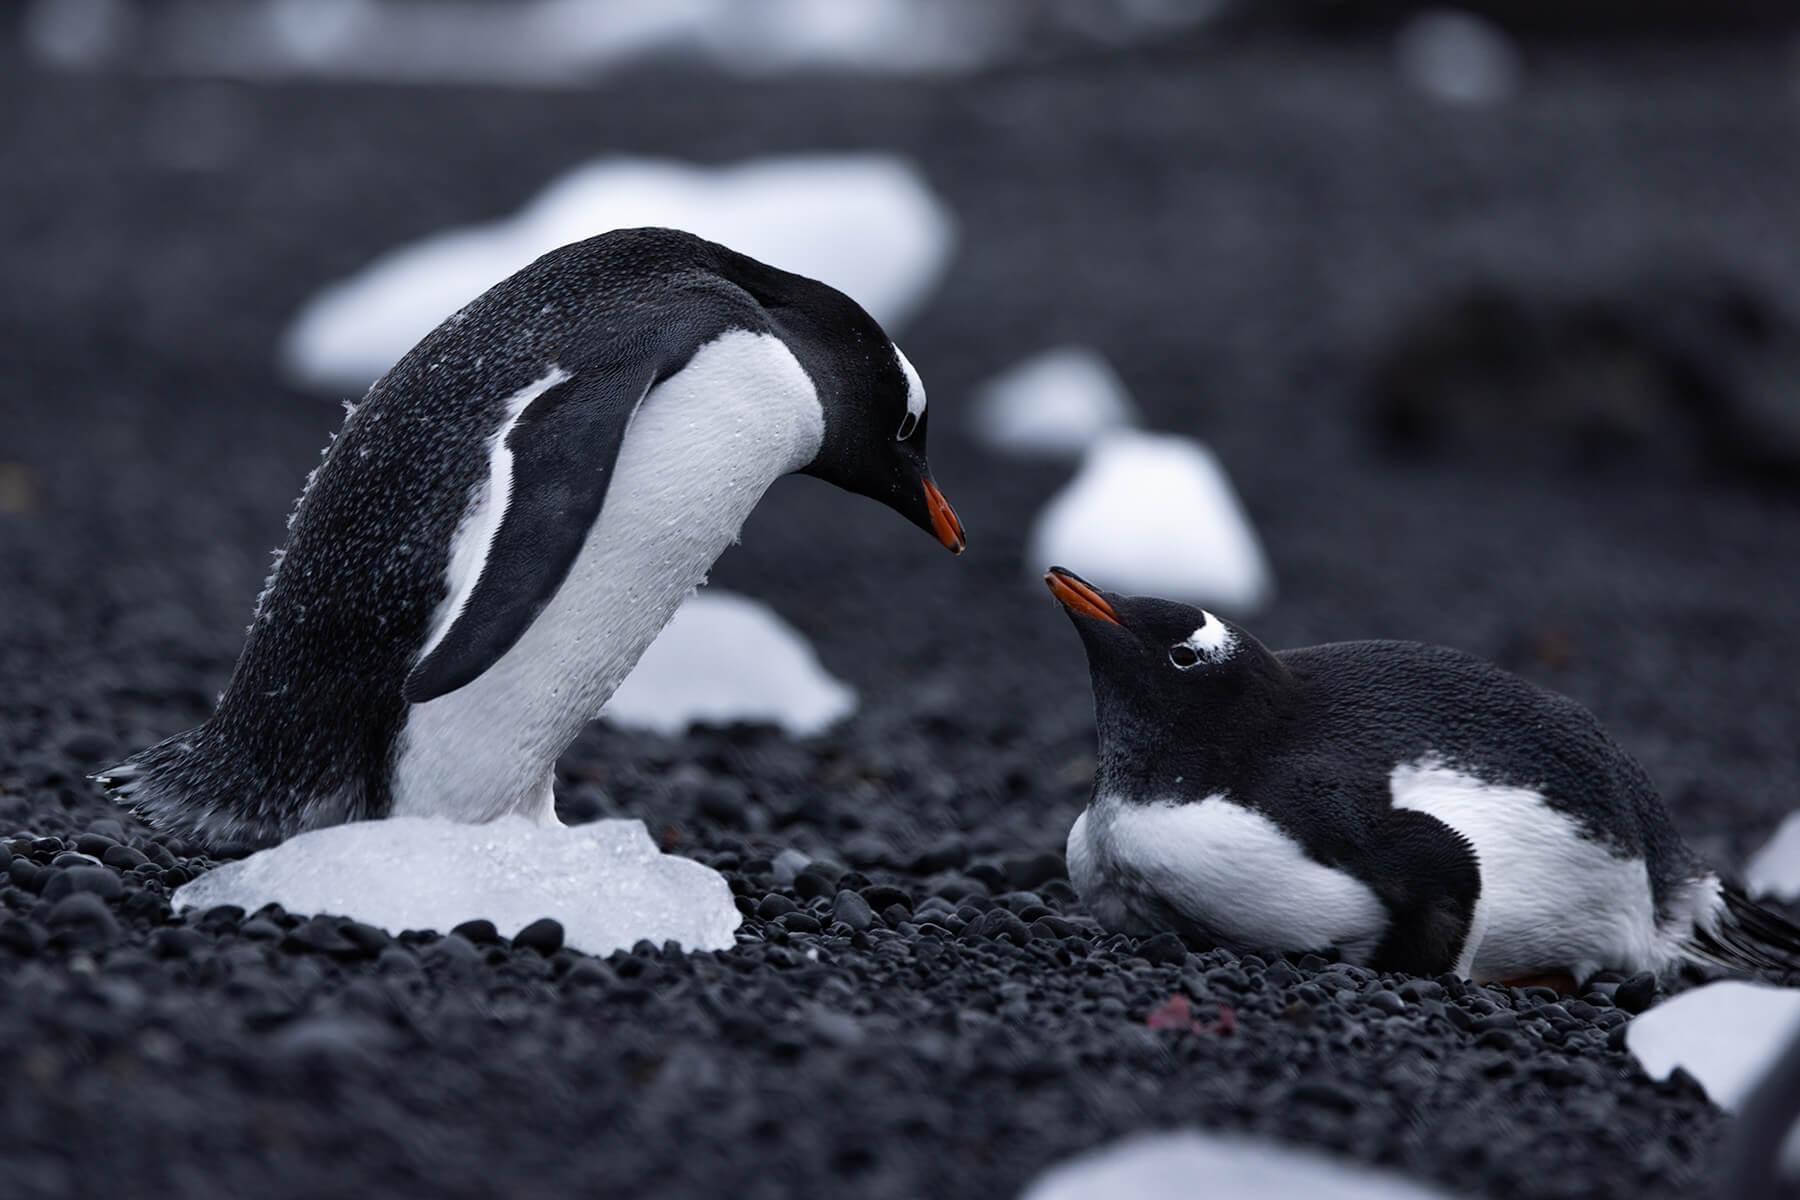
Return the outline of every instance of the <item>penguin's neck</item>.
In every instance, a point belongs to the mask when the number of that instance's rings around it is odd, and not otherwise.
[[[810,381],[789,350],[774,337],[743,332],[715,340],[646,397],[624,437],[602,511],[563,585],[515,646],[483,674],[462,689],[410,710],[394,775],[395,813],[480,821],[519,811],[541,816],[555,759],[601,708],[683,601],[701,583],[771,483],[813,459],[823,435],[823,414]]]
[[[1283,668],[1256,677],[1252,685],[1218,695],[1179,702],[1164,696],[1136,694],[1096,685],[1096,719],[1098,738],[1095,791],[1129,801],[1156,802],[1238,791],[1274,751],[1302,698]]]

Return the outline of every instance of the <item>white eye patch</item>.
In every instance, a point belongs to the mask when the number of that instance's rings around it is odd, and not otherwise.
[[[925,412],[927,402],[924,388],[917,372],[901,350],[895,345],[893,350],[906,382],[907,388],[906,400],[907,412],[896,435],[897,439],[903,441],[910,437]]]
[[[1205,613],[1206,621],[1178,645],[1192,650],[1202,661],[1217,662],[1229,657],[1237,639],[1226,625],[1210,613]]]

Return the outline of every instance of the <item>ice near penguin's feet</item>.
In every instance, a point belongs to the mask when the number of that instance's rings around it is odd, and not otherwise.
[[[566,946],[600,956],[646,939],[659,945],[671,939],[690,951],[731,948],[740,917],[725,879],[704,864],[660,852],[639,820],[605,820],[575,827],[538,824],[520,816],[508,816],[483,825],[410,817],[350,823],[304,833],[241,860],[219,866],[180,888],[172,899],[177,910],[236,905],[250,912],[273,901],[296,915],[320,913],[350,917],[397,933],[406,929],[446,931],[467,920],[486,918],[506,937],[543,916],[563,924]]]

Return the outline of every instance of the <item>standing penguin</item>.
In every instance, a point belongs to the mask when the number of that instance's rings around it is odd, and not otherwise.
[[[95,777],[157,827],[225,850],[262,846],[319,826],[390,815],[433,815],[480,823],[513,812],[553,821],[552,766],[706,574],[775,478],[801,471],[885,503],[960,554],[965,535],[926,466],[926,394],[912,366],[864,309],[834,289],[676,230],[628,228],[552,251],[453,314],[388,372],[350,414],[303,491],[234,672],[211,719]]]
[[[1246,949],[1337,950],[1350,962],[1423,976],[1451,971],[1478,981],[1541,982],[1568,989],[1600,970],[1668,972],[1686,963],[1777,973],[1800,967],[1800,930],[1726,886],[1685,847],[1647,776],[1578,704],[1463,653],[1412,643],[1366,640],[1271,652],[1240,627],[1187,604],[1106,593],[1055,567],[1045,579],[1085,643],[1095,695],[1099,753],[1093,797],[1067,839],[1069,877],[1102,925],[1134,934],[1167,929]]]

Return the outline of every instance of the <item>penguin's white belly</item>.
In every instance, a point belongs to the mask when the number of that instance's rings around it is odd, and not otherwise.
[[[1104,927],[1141,934],[1165,927],[1170,913],[1211,936],[1239,946],[1302,949],[1338,948],[1354,961],[1370,956],[1386,929],[1386,909],[1367,884],[1346,873],[1311,859],[1300,845],[1264,815],[1219,796],[1183,803],[1134,803],[1103,795],[1096,797],[1071,830],[1066,853],[1071,879],[1085,904]]]
[[[773,480],[812,461],[823,433],[822,411],[805,372],[778,338],[739,331],[706,344],[686,367],[647,394],[623,439],[601,513],[562,586],[516,644],[470,684],[409,710],[393,779],[394,813],[483,822],[510,812],[553,820],[552,776],[555,759],[609,697],[683,601],[700,584]],[[457,536],[483,536],[480,508],[492,495],[479,499]]]
[[[1567,973],[1579,980],[1599,970],[1662,970],[1679,957],[1678,944],[1692,926],[1692,916],[1659,926],[1645,861],[1621,856],[1589,837],[1571,817],[1548,804],[1540,793],[1528,788],[1493,785],[1431,757],[1396,767],[1389,778],[1393,807],[1420,811],[1441,820],[1469,840],[1477,856],[1482,887],[1458,971],[1481,982],[1545,973]],[[1699,909],[1704,900],[1697,888],[1684,907]]]

